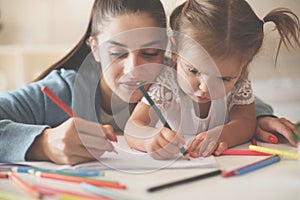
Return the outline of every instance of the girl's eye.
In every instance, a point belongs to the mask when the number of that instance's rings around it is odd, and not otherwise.
[[[230,82],[232,80],[230,78],[226,77],[220,77],[221,80],[225,82]]]
[[[190,67],[189,66],[188,70],[190,73],[195,74],[195,75],[199,73],[199,72],[196,68]]]

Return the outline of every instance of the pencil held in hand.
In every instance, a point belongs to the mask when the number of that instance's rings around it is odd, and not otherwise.
[[[58,106],[66,113],[71,117],[75,117],[75,115],[71,109],[60,99],[45,86],[43,88],[42,86],[42,91]]]
[[[171,128],[165,119],[160,111],[151,98],[148,94],[144,87],[143,87],[142,83],[138,82],[137,84],[144,97],[145,97],[150,105],[153,109],[160,120],[164,125],[165,127],[171,129],[169,130],[173,130]],[[190,160],[190,156],[188,151],[183,147],[182,148],[181,146],[180,151],[183,155],[186,158],[184,159]]]

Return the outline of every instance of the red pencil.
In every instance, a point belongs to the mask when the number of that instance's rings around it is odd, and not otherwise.
[[[9,176],[13,183],[17,185],[17,186],[21,188],[27,193],[32,196],[32,197],[37,198],[41,195],[40,194],[37,189],[36,189],[24,181],[20,178],[14,173],[11,173]]]
[[[223,151],[224,152],[220,155],[242,155],[257,156],[265,156],[270,155],[270,154],[259,152],[251,150],[241,150],[230,149]]]
[[[80,177],[69,176],[57,174],[42,172],[37,172],[34,174],[40,177],[64,181],[80,183],[86,182],[96,186],[102,187],[106,187],[120,189],[126,189],[126,186],[119,183],[108,181],[92,179]]]
[[[53,93],[52,93],[45,85],[42,89],[43,92],[54,102],[65,112],[71,117],[75,117],[75,113],[62,101]]]
[[[0,179],[5,179],[9,178],[9,175],[7,174],[0,173]]]

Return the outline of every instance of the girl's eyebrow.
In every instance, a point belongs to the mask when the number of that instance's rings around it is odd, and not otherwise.
[[[146,48],[144,47],[149,47],[157,44],[161,44],[162,42],[159,40],[155,40],[157,41],[153,41],[142,45],[141,47]],[[111,40],[106,41],[111,44],[123,47],[128,47],[127,45]]]

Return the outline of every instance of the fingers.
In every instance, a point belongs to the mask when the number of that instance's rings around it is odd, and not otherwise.
[[[265,142],[278,143],[278,138],[274,135],[271,133],[277,133],[285,137],[292,146],[297,146],[297,131],[296,133],[295,125],[288,120],[284,118],[277,118],[265,117],[258,120],[258,124],[256,132],[257,132],[257,137],[260,139]]]
[[[164,128],[160,130],[160,131],[150,142],[147,146],[147,152],[155,159],[169,159],[174,157],[178,153],[181,146],[184,145],[185,141],[182,135],[170,130],[171,129]]]
[[[214,155],[218,156],[222,154],[227,148],[228,150],[228,144],[224,142],[220,142],[217,147],[214,153]]]
[[[278,139],[274,134],[270,134],[272,133],[266,131],[259,127],[257,127],[256,130],[256,138],[264,142],[266,142],[276,144],[278,143]]]
[[[102,127],[107,138],[108,136],[109,140],[116,142],[118,142],[117,136],[115,132],[114,131],[113,127],[110,125],[103,125]]]

